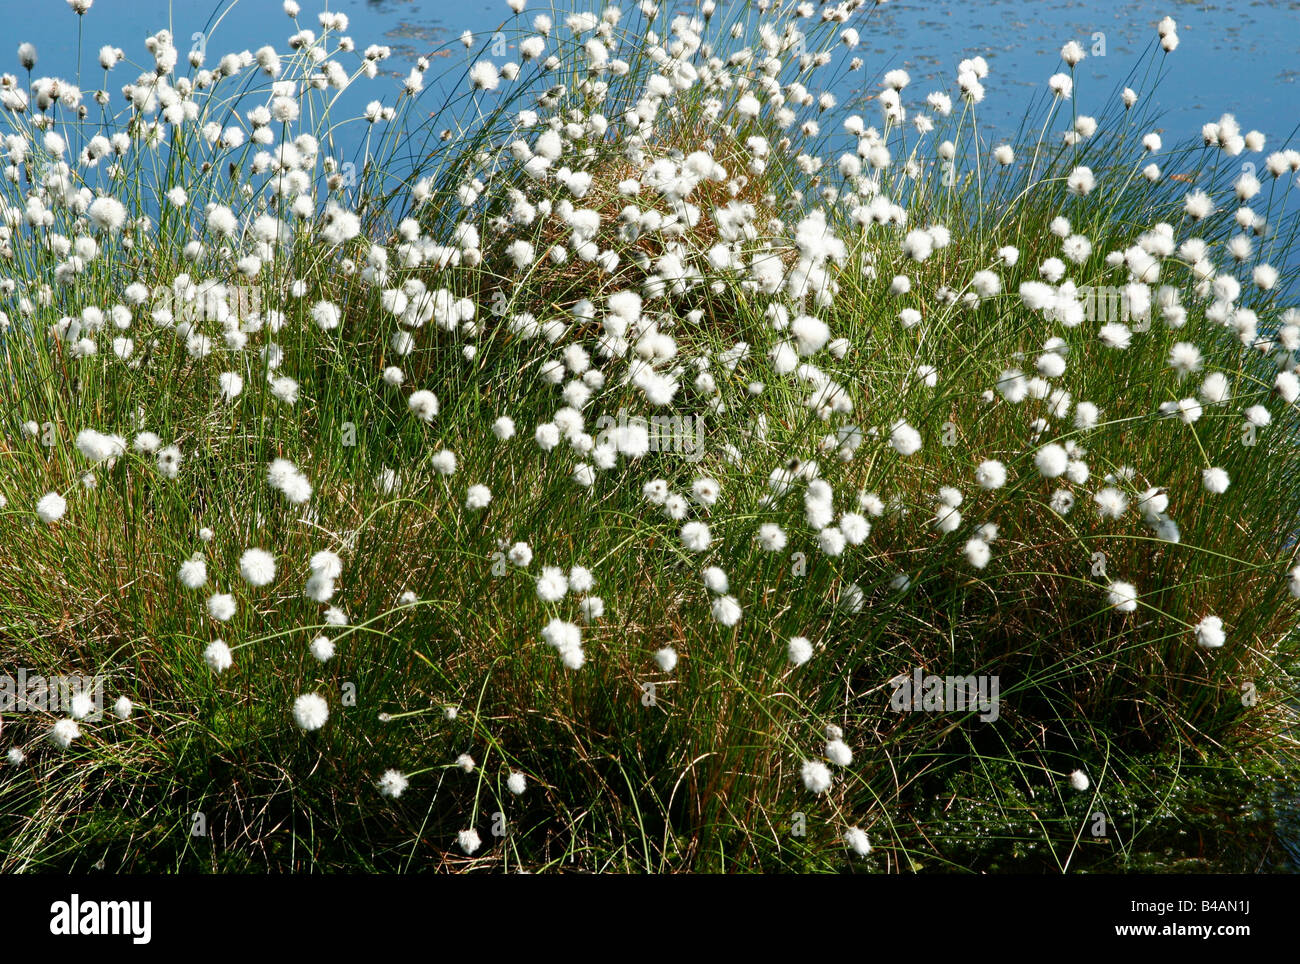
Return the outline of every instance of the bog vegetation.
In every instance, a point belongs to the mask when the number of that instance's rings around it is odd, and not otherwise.
[[[1300,157],[1224,112],[1194,145],[1165,145],[1152,129],[1160,73],[1179,42],[1173,20],[1153,24],[1149,52],[1112,90],[1074,89],[1082,47],[1069,41],[1016,138],[991,142],[977,121],[997,65],[966,59],[942,89],[920,91],[903,69],[876,76],[857,50],[873,28],[870,3],[702,3],[685,13],[654,2],[542,13],[510,0],[498,42],[469,34],[394,79],[387,49],[352,40],[344,14],[303,12],[290,0],[284,35],[258,50],[186,55],[168,32],[86,56],[79,82],[43,75],[28,44],[0,82],[0,391],[0,667],[37,704],[2,714],[0,868],[7,870],[1064,870],[1274,866],[1274,795],[1296,771],[1294,732],[1299,311],[1290,304],[1296,222],[1287,212]],[[37,694],[34,677],[99,677],[103,689],[61,700]],[[848,70],[874,93],[864,114],[849,114],[828,90]],[[911,704],[902,681],[958,676],[946,693]],[[341,115],[342,96],[360,89],[373,99],[358,116]],[[68,29],[101,12],[74,0]],[[984,700],[953,702],[978,679]]]

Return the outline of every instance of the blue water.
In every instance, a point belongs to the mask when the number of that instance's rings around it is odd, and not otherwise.
[[[1167,13],[1177,20],[1181,46],[1164,60],[1163,77],[1154,98],[1165,112],[1160,126],[1168,141],[1198,134],[1201,124],[1232,110],[1245,130],[1255,128],[1267,134],[1269,151],[1294,138],[1300,121],[1300,5],[1295,2],[1173,2],[1169,0],[982,1],[962,3],[898,0],[859,12],[854,23],[863,37],[857,54],[867,60],[863,71],[841,73],[835,92],[846,105],[879,88],[879,75],[895,66],[910,70],[916,100],[941,84],[951,90],[958,60],[979,54],[990,63],[980,124],[1012,130],[1031,98],[1061,66],[1057,52],[1065,41],[1075,39],[1093,53],[1076,68],[1077,110],[1098,115],[1107,100],[1125,83],[1145,95],[1153,78],[1129,77],[1133,65],[1155,40],[1155,24]],[[241,0],[219,3],[208,0],[98,0],[82,22],[82,87],[90,89],[103,83],[95,55],[103,43],[120,47],[139,64],[147,58],[142,39],[162,27],[170,28],[183,52],[203,36],[211,66],[222,53],[271,44],[283,53],[294,27],[277,0]],[[373,42],[392,46],[395,56],[385,63],[394,83],[368,83],[362,96],[392,101],[398,79],[419,57],[443,46],[434,71],[469,62],[464,48],[444,49],[466,29],[485,39],[503,23],[526,27],[536,12],[552,13],[551,5],[533,0],[517,19],[502,0],[334,0],[328,7],[347,14],[359,50]],[[9,47],[0,51],[0,69],[20,74],[14,53],[19,41],[34,42],[41,57],[36,71],[76,79],[78,34],[76,15],[60,0],[0,0]],[[301,25],[317,29],[316,15],[326,4],[303,2]],[[109,88],[115,91],[132,76],[119,67]],[[602,2],[575,2],[572,8],[600,10]],[[628,18],[636,17],[631,1],[622,4]],[[676,3],[672,9],[691,10],[694,4]],[[507,37],[511,49],[517,39],[513,29]],[[840,63],[852,55],[840,48]]]
[[[878,7],[872,15],[879,29],[862,31],[864,42],[881,70],[900,65],[911,72],[914,84],[950,81],[957,60],[979,54],[988,61],[987,96],[981,107],[994,123],[1014,126],[1030,97],[1045,86],[1047,77],[1062,68],[1058,51],[1067,40],[1076,40],[1091,54],[1075,68],[1077,110],[1098,115],[1112,92],[1126,84],[1142,95],[1150,88],[1142,76],[1130,77],[1131,69],[1156,41],[1156,24],[1167,14],[1175,19],[1181,45],[1170,55],[1159,54],[1164,74],[1153,98],[1166,113],[1160,126],[1167,141],[1198,135],[1202,124],[1232,111],[1244,130],[1257,129],[1268,135],[1267,151],[1278,149],[1284,140],[1294,141],[1300,119],[1300,4],[1293,2],[1172,2],[1165,0],[1084,0],[1041,2],[1018,0],[984,0],[974,3],[928,3],[903,0]]]

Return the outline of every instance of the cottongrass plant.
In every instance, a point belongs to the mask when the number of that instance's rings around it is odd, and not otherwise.
[[[1163,20],[1142,65],[1109,93],[1074,83],[1082,48],[1069,42],[1016,137],[990,141],[977,122],[997,64],[966,59],[941,90],[921,90],[902,69],[875,78],[858,45],[872,31],[871,4],[702,3],[686,14],[653,3],[540,13],[508,0],[505,58],[485,35],[460,37],[393,80],[382,48],[351,39],[345,15],[286,8],[292,36],[204,63],[163,30],[126,53],[105,47],[99,91],[33,72],[34,49],[0,80],[5,178],[0,183],[0,319],[5,405],[0,466],[0,641],[6,669],[102,675],[116,713],[20,712],[4,717],[0,815],[3,869],[969,870],[1261,866],[1276,858],[1268,824],[1276,788],[1295,772],[1292,727],[1300,486],[1293,190],[1300,159],[1225,112],[1194,145],[1164,146],[1149,107],[1178,30]],[[896,712],[891,696],[911,673],[997,677],[1000,711]],[[865,117],[839,108],[829,88],[850,71],[877,93]]]

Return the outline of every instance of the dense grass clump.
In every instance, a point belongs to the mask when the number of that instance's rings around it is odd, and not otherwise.
[[[1224,114],[1197,144],[1168,148],[1149,132],[1161,64],[1177,44],[1173,21],[1161,22],[1146,61],[1110,93],[1073,89],[1076,43],[1011,142],[990,144],[977,125],[987,63],[963,61],[953,90],[916,94],[902,70],[881,77],[874,117],[846,116],[824,90],[871,26],[869,4],[705,4],[691,17],[641,5],[537,17],[511,0],[512,63],[476,37],[449,96],[422,63],[393,90],[382,48],[357,49],[333,13],[276,49],[183,64],[167,32],[150,37],[143,66],[104,51],[104,92],[45,77],[4,76],[0,235],[4,419],[0,427],[0,662],[4,674],[102,676],[104,716],[86,701],[3,715],[0,868],[150,870],[1103,870],[1280,867],[1271,808],[1297,767],[1293,732],[1300,502],[1295,221],[1286,204],[1300,160]],[[986,703],[906,706],[900,681],[920,675],[982,680]],[[360,118],[339,116],[338,97],[369,85],[383,90]]]

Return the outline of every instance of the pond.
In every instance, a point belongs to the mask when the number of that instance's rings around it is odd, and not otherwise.
[[[1255,128],[1268,135],[1270,150],[1293,138],[1300,120],[1300,3],[1131,1],[1102,3],[987,0],[977,3],[904,2],[865,7],[851,22],[863,39],[855,54],[866,61],[861,71],[840,70],[837,97],[849,105],[878,88],[881,74],[898,66],[909,70],[919,95],[942,84],[951,88],[959,60],[980,54],[990,65],[980,123],[993,132],[1014,127],[1032,97],[1061,66],[1058,55],[1062,43],[1077,39],[1090,54],[1075,70],[1080,112],[1099,113],[1105,101],[1126,83],[1144,94],[1144,77],[1129,77],[1131,68],[1155,42],[1155,24],[1166,14],[1176,19],[1181,46],[1165,60],[1157,93],[1166,141],[1195,136],[1203,123],[1232,110],[1245,130]],[[238,0],[231,2],[148,0],[99,0],[82,20],[82,86],[93,87],[101,80],[95,54],[104,43],[120,47],[137,63],[145,56],[143,37],[167,26],[183,52],[202,44],[217,57],[224,52],[271,44],[282,51],[295,28],[277,0]],[[507,49],[517,49],[518,29],[527,27],[535,13],[555,14],[551,4],[532,1],[517,18],[502,0],[342,0],[327,6],[350,17],[349,31],[361,49],[374,42],[393,48],[387,66],[395,78],[405,73],[418,57],[433,52],[468,62],[469,54],[454,41],[466,30],[482,38],[505,26]],[[40,58],[37,72],[76,76],[78,39],[74,13],[61,2],[23,3],[5,0],[6,34],[15,46],[24,40],[36,45]],[[303,27],[317,28],[316,15],[326,5],[305,3],[299,19]],[[4,70],[18,71],[13,49],[0,53]],[[575,3],[573,9],[600,9],[599,3]],[[679,3],[669,9],[696,10],[696,5]],[[380,96],[377,85],[366,96]]]

